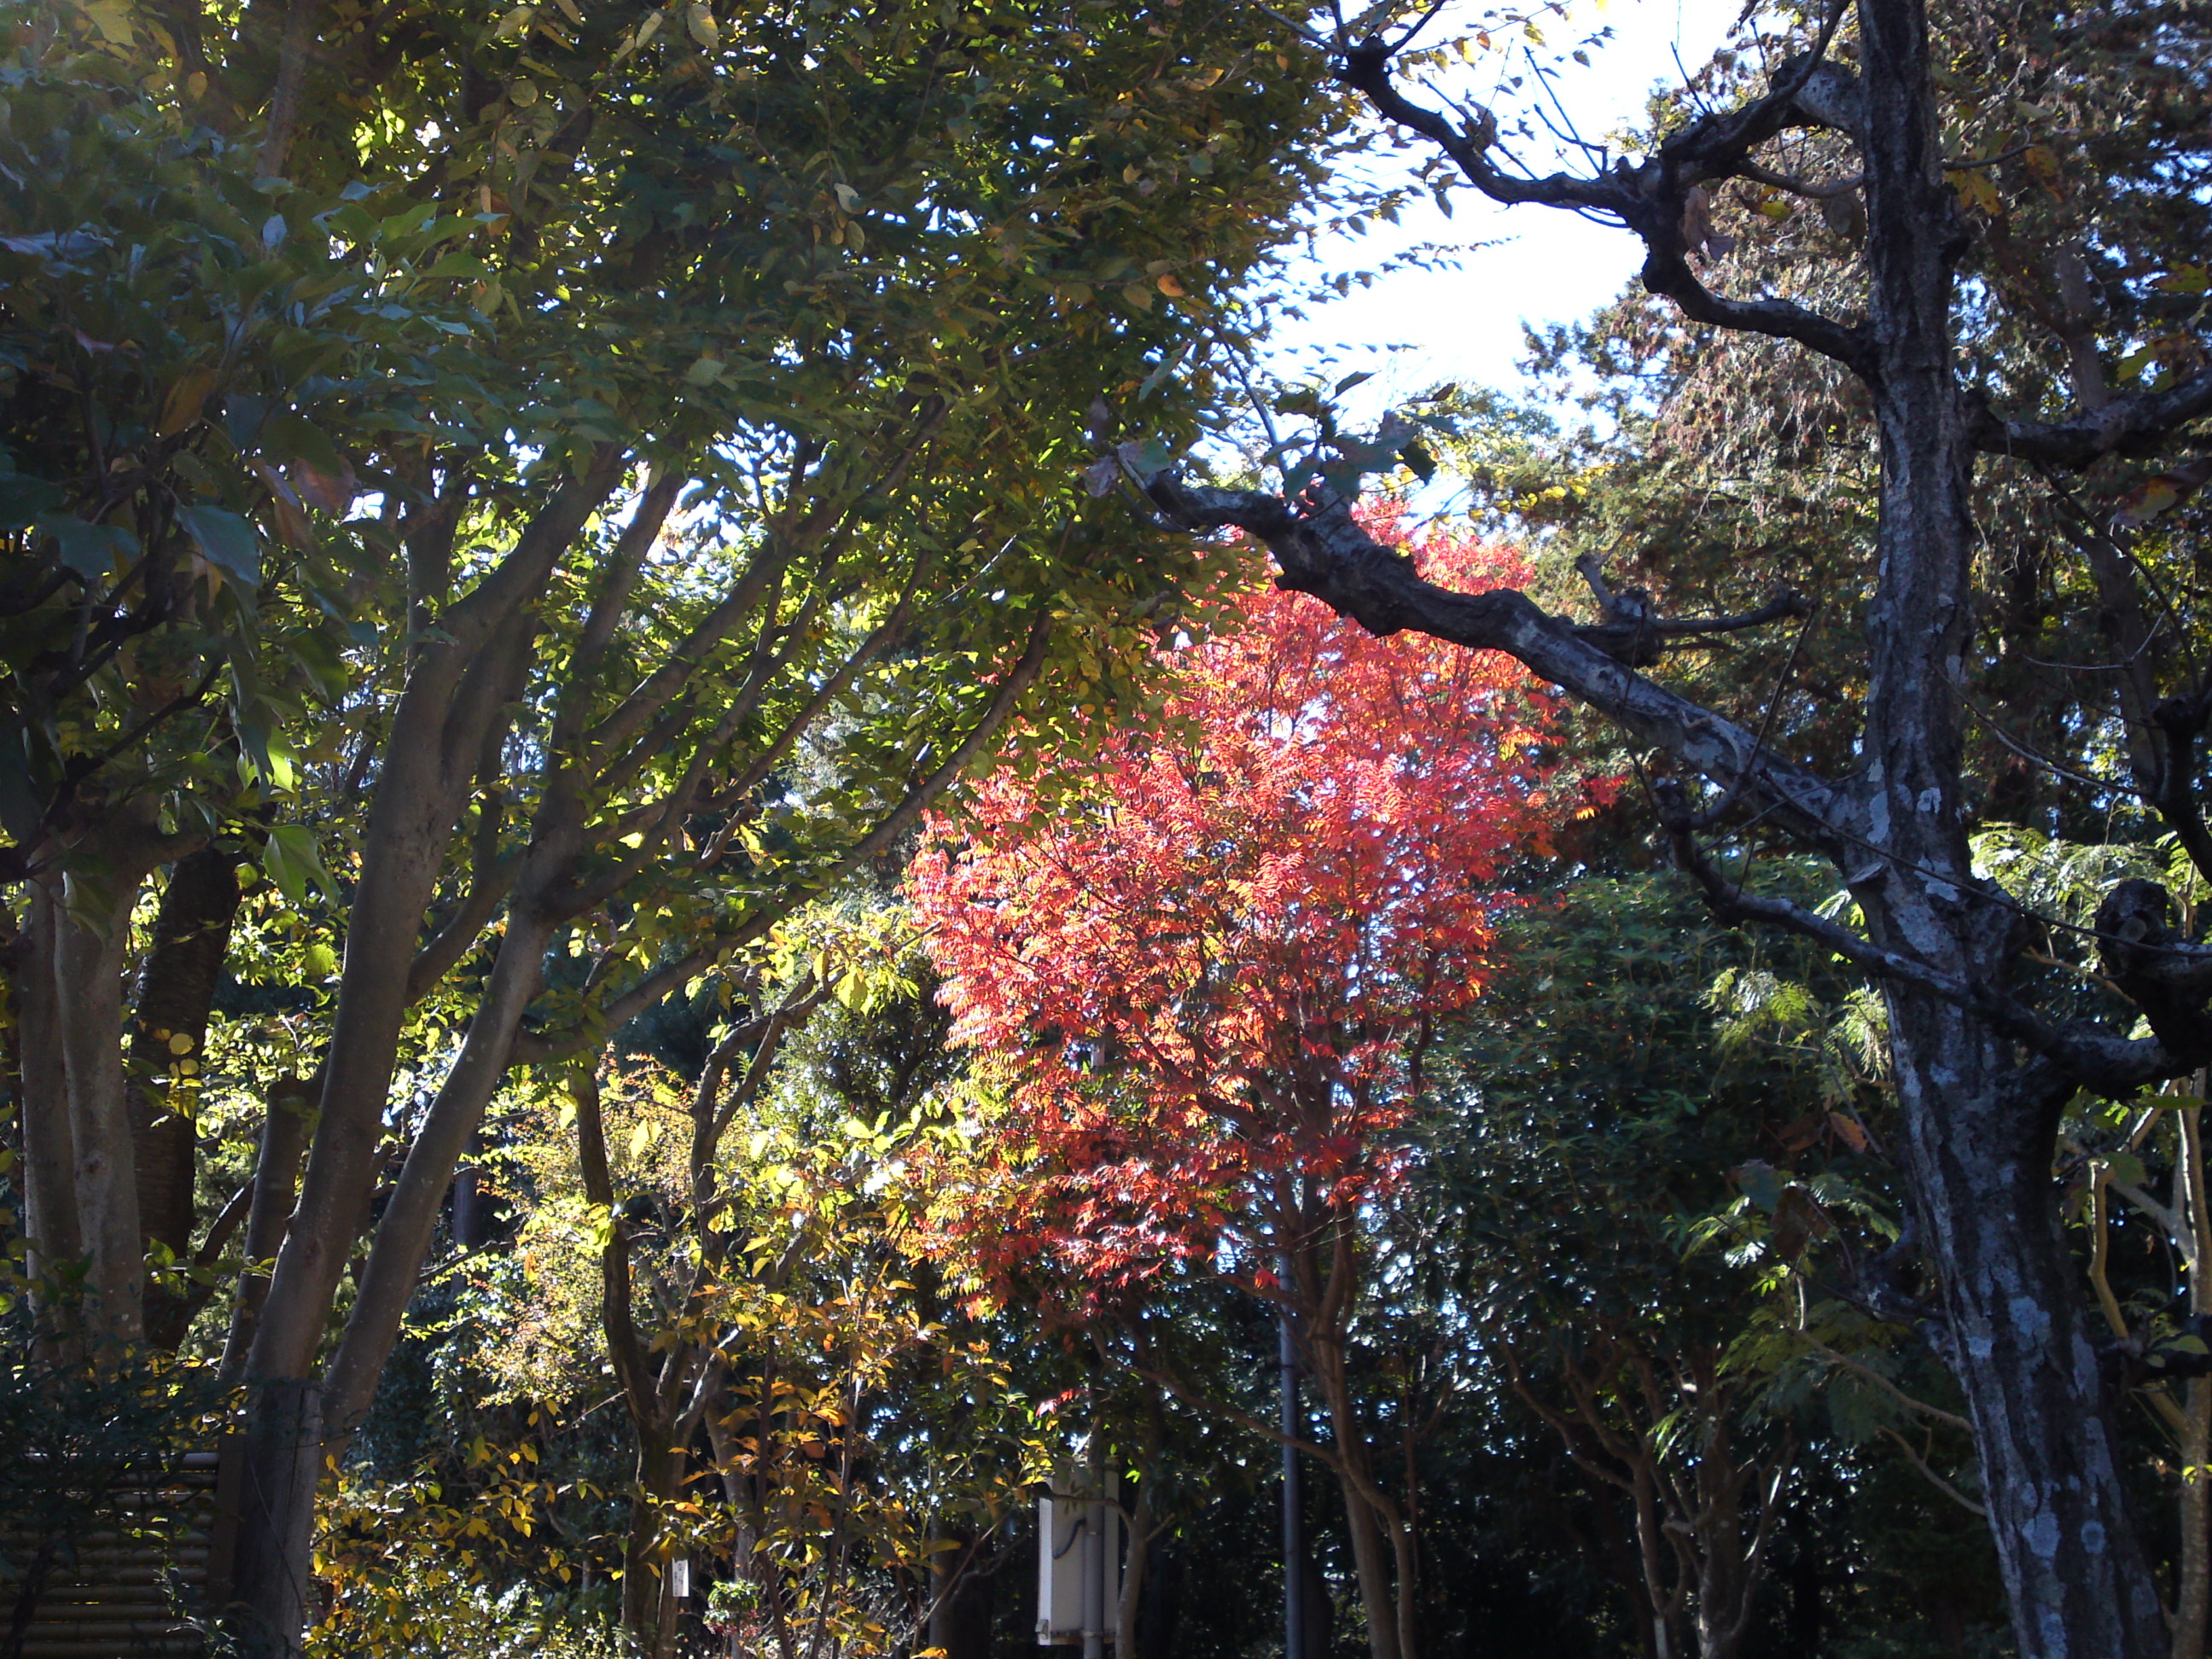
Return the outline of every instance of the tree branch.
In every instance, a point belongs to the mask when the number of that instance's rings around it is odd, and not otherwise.
[[[1652,154],[1633,166],[1624,161],[1594,178],[1559,172],[1535,178],[1504,172],[1489,156],[1497,139],[1497,119],[1486,108],[1464,130],[1438,111],[1415,104],[1399,89],[1389,72],[1395,49],[1378,38],[1337,43],[1338,81],[1365,96],[1378,113],[1431,141],[1488,198],[1504,205],[1531,204],[1613,216],[1640,238],[1647,252],[1641,276],[1647,291],[1669,299],[1696,321],[1796,341],[1844,364],[1870,382],[1876,374],[1875,341],[1864,326],[1841,323],[1784,299],[1737,300],[1714,294],[1690,270],[1683,223],[1692,191],[1704,182],[1741,175],[1754,149],[1789,128],[1811,125],[1856,133],[1860,100],[1856,78],[1823,57],[1845,8],[1834,6],[1813,50],[1783,65],[1765,95],[1733,110],[1708,114],[1667,138]]]
[[[1854,842],[1860,809],[1854,795],[1764,746],[1746,729],[1632,672],[1607,645],[1620,642],[1603,629],[1586,630],[1545,612],[1521,592],[1504,588],[1467,595],[1423,580],[1402,550],[1378,543],[1353,519],[1348,504],[1321,485],[1294,503],[1263,492],[1189,485],[1170,469],[1142,481],[1148,499],[1170,523],[1190,532],[1241,528],[1266,544],[1279,566],[1279,586],[1312,594],[1379,636],[1413,629],[1474,648],[1503,651],[1701,775],[1751,800],[1754,807],[1841,861]]]
[[[1975,444],[1983,452],[2078,469],[2109,454],[2140,455],[2155,451],[2187,424],[2212,413],[2212,369],[2206,369],[2166,389],[2118,398],[2061,422],[2049,423],[2004,419],[1984,407],[1975,430]]]

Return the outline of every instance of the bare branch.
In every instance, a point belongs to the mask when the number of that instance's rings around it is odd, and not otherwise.
[[[1740,175],[1754,149],[1789,128],[1811,125],[1856,131],[1860,99],[1855,78],[1822,57],[1842,13],[1840,5],[1829,16],[1814,50],[1784,65],[1766,94],[1738,108],[1707,114],[1671,136],[1638,164],[1621,162],[1590,178],[1564,172],[1526,178],[1506,173],[1491,157],[1498,138],[1496,119],[1486,109],[1467,127],[1407,98],[1391,77],[1394,48],[1379,39],[1338,43],[1338,79],[1366,97],[1380,115],[1431,141],[1486,197],[1504,205],[1531,204],[1615,216],[1638,235],[1647,250],[1641,277],[1648,291],[1672,300],[1693,320],[1796,341],[1844,364],[1870,382],[1875,374],[1875,341],[1863,326],[1838,322],[1786,300],[1736,300],[1713,293],[1691,270],[1682,226],[1692,190],[1702,183]]]

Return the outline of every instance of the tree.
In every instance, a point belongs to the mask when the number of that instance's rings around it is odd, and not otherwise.
[[[276,1111],[256,1186],[276,1266],[234,1344],[252,1394],[238,1583],[252,1641],[295,1647],[316,1474],[367,1411],[471,1134],[510,1072],[579,1054],[892,846],[938,793],[988,756],[1012,712],[1142,659],[1132,614],[1212,580],[1170,542],[1133,543],[1077,485],[1097,400],[1140,401],[1194,434],[1207,402],[1156,372],[1178,346],[1195,365],[1237,337],[1235,296],[1269,258],[1315,168],[1262,140],[1319,95],[1304,64],[1244,73],[1263,24],[1175,7],[714,14],[708,5],[358,14],[309,3],[283,9],[35,8],[10,42],[25,70],[9,257],[40,262],[17,331],[14,551],[35,628],[81,616],[99,647],[18,696],[55,729],[57,786],[31,805],[38,851],[17,990],[29,1206],[42,1258],[89,1257],[100,1335],[127,1345],[143,1332],[143,1249],[122,1049],[126,922],[158,870],[203,846],[252,862],[289,903],[270,922],[292,992],[320,1007],[302,1042],[314,1128],[296,1192]],[[227,677],[240,692],[170,757],[145,742],[180,653],[191,685]],[[111,143],[65,191],[46,182],[93,82]],[[79,699],[108,725],[45,712],[92,665],[111,674]],[[123,325],[80,339],[73,319],[122,295]],[[191,1009],[159,1019],[167,1050],[194,1035]],[[167,211],[210,232],[148,242]],[[185,628],[179,653],[145,643],[161,628]]]
[[[1498,659],[1369,639],[1300,596],[1250,593],[1239,626],[1170,653],[1175,675],[1158,730],[1107,733],[1093,790],[1008,772],[982,783],[964,815],[938,820],[912,885],[960,1040],[981,1051],[1003,1078],[1007,1103],[988,1127],[991,1158],[938,1199],[951,1250],[993,1286],[1030,1284],[1077,1322],[1123,1326],[1148,1370],[1141,1310],[1150,1286],[1193,1273],[1216,1276],[1284,1310],[1325,1407],[1330,1438],[1310,1447],[1340,1481],[1376,1659],[1412,1659],[1418,1572],[1409,1493],[1391,1492],[1371,1443],[1378,1430],[1353,1390],[1352,1321],[1378,1264],[1370,1219],[1406,1174],[1401,1139],[1437,1021],[1480,995],[1507,867],[1560,811],[1591,797],[1546,757],[1549,704]],[[1527,573],[1509,554],[1439,536],[1417,548],[1423,568],[1446,581],[1513,584]]]
[[[1973,593],[1977,467],[2025,466],[2099,486],[2132,537],[2148,507],[2186,495],[2212,395],[2198,309],[2100,303],[2091,283],[2067,280],[2086,258],[2130,297],[2199,229],[2203,46],[2177,10],[2124,6],[2091,21],[2028,6],[1930,13],[1916,0],[1868,0],[1804,21],[1759,86],[1683,118],[1638,156],[1590,171],[1524,172],[1488,111],[1459,120],[1408,89],[1398,70],[1411,33],[1343,28],[1312,38],[1342,81],[1468,185],[1503,204],[1542,204],[1614,218],[1643,243],[1644,286],[1700,325],[1787,341],[1856,384],[1880,447],[1877,526],[1862,551],[1871,596],[1852,774],[1827,773],[1646,675],[1692,627],[1594,579],[1603,620],[1579,626],[1510,591],[1465,596],[1435,584],[1352,517],[1348,493],[1324,479],[1289,494],[1202,485],[1130,456],[1154,508],[1194,532],[1238,526],[1267,544],[1288,586],[1315,594],[1382,635],[1409,629],[1514,655],[1667,758],[1653,794],[1678,858],[1726,916],[1794,929],[1855,963],[1882,988],[1905,1121],[1914,1242],[1926,1291],[1889,1305],[1930,1330],[1960,1383],[1975,1430],[1993,1530],[2023,1655],[2152,1655],[2169,1644],[2124,1486],[2112,1384],[2090,1340],[2049,1176],[2057,1116],[2080,1091],[2119,1099],[2200,1068],[2212,1052],[2205,949],[2172,927],[2160,885],[2130,882],[2112,888],[2093,927],[2111,1000],[2088,1009],[2020,970],[2021,906],[1976,870],[1966,836],[1984,781],[1969,769],[1966,733],[1982,659]],[[2140,568],[2102,531],[2083,536],[2078,554],[2130,653],[2120,696],[2100,690],[2075,704],[2124,731],[2134,789],[2202,865],[2198,742],[2212,702],[2162,638]],[[1808,198],[1857,191],[1866,217],[1851,293],[1830,307],[1723,293],[1698,274],[1703,205],[1733,179]],[[1849,884],[1865,925],[1856,929],[1718,869],[1705,837],[1723,826],[1819,852]],[[1992,331],[2015,344],[2001,364],[1961,332],[1966,258]],[[1937,60],[1990,65],[1966,94],[1940,82]],[[2093,83],[2127,96],[2086,101]],[[2047,185],[2036,169],[2070,154]]]

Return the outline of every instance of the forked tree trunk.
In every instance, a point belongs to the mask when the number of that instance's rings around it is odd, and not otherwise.
[[[556,560],[620,480],[623,458],[612,446],[602,446],[584,477],[564,480],[500,566],[440,614],[439,636],[416,649],[385,744],[347,926],[340,987],[309,1157],[246,1364],[252,1388],[243,1468],[249,1488],[284,1489],[289,1478],[290,1401],[302,1390],[314,1396],[319,1433],[321,1393],[313,1376],[349,1254],[368,1218],[386,1106],[422,923],[485,748],[521,687],[538,632],[535,617],[522,614],[542,590]],[[303,1632],[298,1589],[309,1571],[313,1488],[301,1505],[252,1505],[242,1518],[234,1589],[246,1623],[287,1656],[300,1650]],[[422,532],[427,567],[450,553],[452,524],[432,522]]]
[[[1413,1659],[1410,1573],[1393,1571],[1407,1565],[1370,1493],[1376,1489],[1365,1431],[1352,1396],[1340,1331],[1317,1332],[1309,1322],[1307,1347],[1313,1374],[1329,1418],[1336,1474],[1340,1489],[1371,1659]],[[1336,1271],[1356,1272],[1356,1258],[1349,1249],[1339,1249]],[[1343,1294],[1322,1301],[1348,1306],[1352,1297]]]

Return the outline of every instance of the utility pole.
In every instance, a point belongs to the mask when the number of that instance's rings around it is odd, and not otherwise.
[[[1084,1522],[1082,1588],[1083,1623],[1081,1632],[1083,1659],[1104,1659],[1108,1618],[1106,1607],[1109,1539],[1112,1529],[1109,1522],[1101,1432],[1094,1426],[1086,1448],[1085,1490],[1089,1504]]]
[[[1299,1462],[1295,1443],[1300,1425],[1298,1371],[1291,1313],[1286,1304],[1279,1308],[1279,1355],[1280,1372],[1280,1431],[1285,1441],[1281,1455],[1282,1481],[1281,1520],[1284,1592],[1285,1659],[1306,1659],[1303,1520]],[[1286,1256],[1282,1265],[1283,1281],[1287,1285],[1290,1265]]]
[[[1118,1627],[1120,1522],[1115,1482],[1108,1464],[1103,1432],[1094,1428],[1075,1462],[1063,1465],[1040,1502],[1037,1640],[1042,1646],[1080,1646],[1084,1659],[1104,1659],[1108,1645],[1121,1646],[1126,1638]]]

